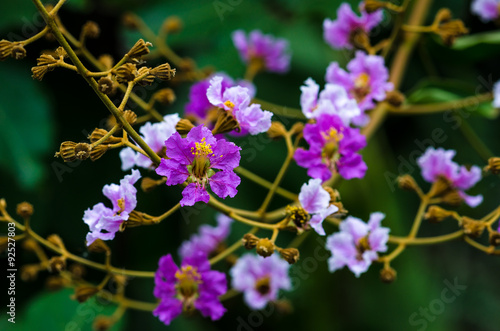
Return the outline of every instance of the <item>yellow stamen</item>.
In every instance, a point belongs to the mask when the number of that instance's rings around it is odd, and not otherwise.
[[[195,147],[192,147],[191,150],[192,154],[196,156],[197,157],[205,157],[213,153],[212,148],[211,150],[211,145],[206,143],[205,138],[201,138],[201,142],[195,142]]]
[[[229,100],[228,99],[225,103],[224,101],[224,105],[229,108],[233,109],[235,107],[234,103]]]

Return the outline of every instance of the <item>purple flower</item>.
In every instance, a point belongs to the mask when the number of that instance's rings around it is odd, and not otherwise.
[[[175,127],[180,118],[178,114],[173,114],[164,116],[164,121],[153,124],[149,122],[145,123],[139,130],[143,139],[153,151],[161,155],[162,154],[162,150],[165,146],[165,141],[176,131]],[[119,154],[122,162],[122,170],[126,171],[135,166],[146,168],[150,168],[152,165],[152,161],[146,156],[140,153],[136,152],[131,148],[128,147],[121,150]]]
[[[355,100],[351,99],[343,86],[336,84],[326,84],[324,90],[319,93],[319,86],[312,78],[308,78],[305,82],[306,86],[301,86],[301,98],[300,100],[302,111],[307,118],[317,118],[323,114],[334,114],[340,117],[345,125],[349,125],[354,117],[355,118],[361,114],[361,112]]]
[[[471,7],[471,11],[481,17],[482,22],[487,22],[495,20],[500,16],[500,0],[473,0]]]
[[[248,132],[253,135],[267,131],[271,125],[271,118],[273,114],[269,111],[261,110],[261,106],[258,104],[250,104],[252,97],[248,88],[237,86],[228,88],[223,91],[222,86],[223,77],[219,76],[214,76],[210,82],[210,86],[207,91],[207,97],[211,104],[215,106],[223,109],[232,113],[240,125],[242,132]]]
[[[299,166],[303,167],[308,169],[308,175],[313,178],[318,178],[324,181],[328,180],[331,176],[333,172],[338,172],[344,179],[360,178],[364,177],[367,167],[362,158],[357,152],[366,146],[366,138],[359,131],[359,129],[354,129],[344,125],[340,117],[333,115],[324,114],[319,116],[315,124],[306,124],[303,132],[304,138],[310,147],[308,151],[298,147],[295,153],[294,158]]]
[[[210,270],[210,265],[206,256],[202,253],[188,257],[182,260],[181,268],[178,268],[169,254],[160,258],[159,263],[159,267],[155,274],[155,281],[154,296],[160,300],[159,306],[153,311],[153,315],[158,317],[161,321],[167,325],[182,312],[191,312],[195,309],[199,310],[203,316],[209,317],[213,320],[217,320],[221,318],[226,310],[218,299],[218,297],[227,291],[227,283],[225,274],[221,272]]]
[[[181,184],[187,180],[188,184],[182,193],[183,197],[180,202],[181,206],[191,206],[198,201],[209,202],[209,196],[206,190],[207,183],[213,192],[221,198],[232,197],[236,195],[240,179],[232,170],[239,165],[241,148],[223,139],[216,139],[208,128],[201,125],[191,129],[186,138],[182,138],[177,131],[165,142],[167,159],[163,158],[156,171],[158,175],[167,177],[167,186]]]
[[[327,69],[326,80],[329,83],[342,85],[348,92],[351,98],[356,100],[362,112],[375,108],[375,101],[383,101],[386,97],[386,93],[394,89],[394,85],[390,82],[388,82],[389,74],[382,57],[375,55],[368,55],[361,51],[357,51],[354,59],[351,60],[347,66],[348,72],[340,68],[337,62],[331,63]],[[366,125],[370,118],[363,113],[360,117],[354,119],[354,124],[362,126]]]
[[[263,309],[269,301],[276,300],[280,289],[287,290],[291,290],[291,281],[288,274],[290,265],[286,261],[275,255],[266,258],[251,254],[246,254],[239,258],[230,271],[232,278],[232,284],[234,289],[244,292],[244,299],[247,305],[253,309]]]
[[[288,41],[280,38],[275,38],[270,35],[264,35],[261,31],[257,30],[250,32],[248,39],[242,30],[238,30],[233,32],[232,36],[233,42],[239,53],[243,61],[248,65],[254,63],[260,66],[264,69],[270,72],[284,73],[289,70],[291,56],[288,47]]]
[[[493,106],[496,108],[500,108],[500,81],[498,81],[494,84],[493,89],[493,96],[494,94]]]
[[[208,256],[217,249],[218,245],[226,239],[229,234],[231,223],[234,221],[229,217],[223,214],[217,214],[217,226],[213,227],[208,225],[202,225],[199,229],[199,234],[192,235],[190,239],[182,244],[179,250],[179,255],[183,258],[195,255],[198,252],[202,252]]]
[[[369,34],[370,31],[382,21],[383,17],[382,9],[369,14],[362,10],[361,12],[361,16],[359,17],[353,12],[349,4],[343,3],[339,8],[337,12],[337,20],[333,21],[329,19],[325,19],[323,23],[324,35],[325,41],[332,47],[337,49],[346,48],[351,49],[353,46],[351,42],[352,35],[360,31]]]
[[[245,87],[249,90],[250,97],[253,98],[255,95],[255,86],[250,82],[242,80],[236,82],[225,73],[217,73],[207,77],[207,78],[192,85],[189,94],[189,101],[185,108],[185,115],[192,118],[196,124],[205,124],[210,128],[215,117],[218,108],[211,104],[207,97],[207,91],[210,86],[210,80],[216,76],[222,77],[221,88],[222,94],[227,88],[239,85]]]
[[[116,232],[120,230],[120,225],[129,218],[129,214],[134,210],[137,204],[136,195],[137,191],[134,185],[141,176],[139,170],[132,170],[132,175],[127,175],[120,181],[120,185],[112,184],[103,186],[103,194],[112,202],[113,208],[108,208],[102,203],[95,204],[92,209],[88,209],[84,212],[83,221],[89,226],[90,230],[86,237],[87,245],[91,244],[97,239],[106,240],[110,240],[114,238]]]
[[[387,252],[387,244],[390,229],[379,226],[385,215],[379,211],[371,214],[367,225],[360,219],[350,216],[345,219],[340,225],[340,232],[331,235],[327,237],[326,248],[331,251],[332,255],[328,261],[329,271],[333,272],[346,266],[358,277],[363,273],[367,271],[372,262],[378,258],[377,252]]]
[[[445,150],[441,148],[435,149],[433,147],[429,147],[423,155],[417,160],[418,164],[422,170],[422,177],[428,182],[433,183],[440,179],[445,179],[451,187],[452,190],[457,190],[461,198],[471,207],[475,207],[481,203],[483,199],[482,195],[472,196],[467,195],[464,191],[474,186],[481,178],[481,169],[475,165],[468,170],[465,166],[460,166],[451,160],[457,152],[453,150]]]
[[[307,229],[308,226],[312,227],[319,235],[326,235],[322,225],[324,219],[328,216],[338,211],[338,207],[334,205],[330,205],[330,195],[321,185],[321,179],[310,179],[308,183],[302,185],[298,198],[302,208],[294,207],[289,208],[290,211],[296,215],[292,215],[292,219],[297,227]],[[309,215],[312,215],[311,219],[307,221]]]

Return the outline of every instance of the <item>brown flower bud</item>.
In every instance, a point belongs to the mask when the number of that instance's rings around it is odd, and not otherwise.
[[[98,316],[94,319],[93,324],[93,330],[100,331],[107,331],[111,329],[111,328],[115,323],[115,319],[105,316]]]
[[[68,57],[68,55],[66,51],[65,51],[63,47],[59,46],[55,51],[55,55],[59,58],[63,58],[63,59],[67,57]]]
[[[160,79],[165,81],[170,80],[175,76],[176,70],[177,69],[172,69],[169,63],[165,63],[152,69],[150,72],[151,74]]]
[[[447,191],[451,190],[452,187],[448,179],[447,179],[443,177],[438,177],[431,187],[430,191],[428,193],[430,197],[434,197],[444,194],[442,193],[447,193]]]
[[[99,91],[107,95],[110,95],[114,94],[116,90],[112,80],[108,77],[101,77],[98,81],[98,87]]]
[[[149,177],[143,177],[142,181],[141,182],[141,189],[145,192],[150,192],[154,190],[158,185],[158,182],[155,180]]]
[[[159,90],[153,94],[152,98],[161,104],[165,105],[169,105],[173,103],[177,99],[173,90],[169,88],[165,88],[160,90]]]
[[[75,287],[75,292],[72,298],[77,300],[78,302],[82,303],[86,301],[91,297],[98,293],[99,289],[98,288],[94,286],[89,286],[83,285],[76,288]]]
[[[450,211],[444,209],[438,206],[432,205],[434,206],[430,206],[424,216],[424,218],[430,221],[435,223],[440,222],[447,218],[451,216],[453,216],[454,213]]]
[[[62,256],[54,256],[56,257],[52,257],[49,261],[49,270],[52,272],[59,272],[65,269],[66,267],[66,258]]]
[[[0,201],[0,208],[5,210],[7,208],[7,204],[5,199],[3,198],[1,198]]]
[[[300,254],[297,248],[287,248],[285,249],[281,249],[279,252],[282,258],[288,262],[289,264],[293,264],[297,262],[299,260]]]
[[[361,49],[365,49],[370,46],[370,42],[368,34],[365,30],[361,29],[355,29],[350,33],[349,40],[350,44],[351,44],[356,48]]]
[[[380,273],[380,278],[382,282],[389,284],[395,281],[397,277],[397,272],[392,268],[388,266],[382,269]]]
[[[97,239],[93,242],[87,247],[88,251],[95,253],[99,253],[110,252],[110,249],[104,241],[100,239]]]
[[[399,91],[395,90],[392,91],[388,92],[387,92],[385,101],[391,105],[392,106],[398,108],[402,105],[405,100],[405,95]]]
[[[484,222],[475,220],[465,216],[463,217],[462,218],[462,226],[466,235],[476,238],[481,236],[484,231],[486,227],[486,223]]]
[[[107,70],[111,69],[114,65],[114,60],[112,56],[108,54],[104,54],[100,56],[99,56],[98,60],[105,68]]]
[[[3,61],[7,59],[12,53],[13,43],[4,39],[0,40],[0,61]]]
[[[17,215],[18,215],[25,219],[31,217],[33,214],[34,210],[33,205],[27,202],[22,202],[17,205],[16,210]]]
[[[155,76],[150,74],[150,68],[145,67],[141,67],[138,71],[137,77],[138,76],[139,77],[143,76],[138,82],[139,85],[144,86],[150,85],[154,82],[155,78]]]
[[[214,135],[233,131],[240,132],[241,130],[239,123],[230,111],[226,111],[223,109],[219,109],[217,113],[217,119],[212,132]]]
[[[434,22],[436,24],[438,24],[452,20],[452,15],[451,11],[447,8],[441,8],[437,13],[435,17]]]
[[[33,78],[41,82],[46,73],[53,70],[53,67],[43,66],[36,66],[31,68],[32,74],[32,78]]]
[[[130,110],[126,110],[123,114],[124,119],[131,125],[135,124],[135,123],[137,120],[137,116],[134,112]]]
[[[129,29],[135,30],[139,27],[140,23],[140,22],[136,15],[135,14],[128,12],[130,13],[125,13],[122,18],[122,22],[125,27]]]
[[[399,188],[410,191],[415,191],[416,193],[419,189],[419,187],[413,177],[407,174],[406,175],[398,176],[397,181]]]
[[[0,253],[2,253],[7,250],[9,239],[9,237],[3,236],[1,237],[0,238]]]
[[[274,252],[275,247],[273,243],[267,238],[261,238],[257,243],[256,250],[257,254],[262,255],[260,256],[266,257],[271,256]]]
[[[452,20],[451,17],[451,13],[449,9],[443,8],[437,14],[435,20],[435,24],[439,24],[435,30],[435,33],[440,36],[444,44],[448,46],[452,46],[456,38],[463,35],[467,34],[469,31],[465,26],[462,20],[458,19]]]
[[[67,283],[66,279],[58,275],[54,275],[47,277],[45,284],[46,288],[52,291],[56,291],[62,289]]]
[[[187,72],[192,71],[195,69],[196,65],[193,59],[189,58],[183,58],[180,64],[180,67],[181,71],[185,71]]]
[[[274,120],[271,124],[271,126],[267,132],[268,136],[272,139],[278,139],[285,136],[287,133],[285,126],[280,122],[275,122]]]
[[[37,279],[38,274],[41,269],[40,264],[27,264],[23,266],[22,265],[20,272],[20,276],[22,280],[26,282],[29,281],[33,281]]]
[[[21,44],[14,44],[14,46],[12,48],[11,55],[14,59],[18,60],[22,59],[26,57],[26,51],[23,45]]]
[[[95,143],[104,137],[104,136],[109,132],[104,129],[96,128],[88,138],[90,139],[91,143]],[[121,138],[111,136],[107,139],[102,143],[111,144],[121,143]]]
[[[137,74],[137,68],[135,64],[129,63],[125,63],[119,67],[114,70],[114,72],[116,76],[117,81],[121,83],[126,83],[134,80]]]
[[[259,242],[259,238],[252,234],[248,233],[246,234],[245,234],[242,240],[244,247],[248,250],[252,249],[256,247],[258,242]]]
[[[488,171],[495,175],[500,173],[500,157],[493,157],[488,159],[488,167],[487,165],[484,169],[484,171]]]
[[[37,59],[37,65],[39,66],[43,66],[56,64],[58,60],[53,57],[52,55],[48,54],[43,54],[38,58]]]
[[[90,153],[90,157],[91,161],[95,161],[100,158],[106,153],[109,148],[108,145],[106,145],[100,144],[100,145],[93,147]]]
[[[47,236],[47,240],[54,245],[62,249],[65,249],[64,243],[63,242],[59,235],[55,234],[54,234]]]
[[[300,122],[296,122],[292,127],[290,130],[290,133],[293,134],[298,134],[302,133],[302,132],[304,128],[304,123]]]
[[[373,0],[365,0],[364,3],[364,10],[368,13],[372,13],[380,9],[382,9],[386,7],[386,3],[381,1]]]
[[[500,246],[500,233],[495,231],[489,233],[489,241],[491,245],[496,246]]]
[[[327,191],[329,193],[330,197],[330,204],[337,202],[339,202],[341,199],[339,191],[328,186],[323,186],[323,189]]]
[[[23,239],[22,246],[25,250],[33,252],[37,250],[39,247],[38,243],[33,239],[32,238],[28,238],[24,240]]]
[[[444,195],[442,198],[442,202],[448,205],[456,207],[460,206],[462,204],[463,200],[462,196],[459,194],[457,190],[452,190]]]
[[[284,299],[280,299],[273,302],[272,303],[275,307],[279,314],[288,315],[292,314],[294,309],[293,308],[292,303],[288,300]]]
[[[176,128],[175,126],[177,132],[182,135],[187,134],[194,126],[192,122],[186,119],[182,119],[176,124]]]
[[[81,279],[86,274],[87,270],[84,265],[83,265],[79,263],[73,263],[68,268],[72,275],[74,279]]]
[[[88,21],[83,25],[81,33],[81,38],[95,38],[99,37],[100,33],[100,29],[98,24],[92,21]]]
[[[126,55],[130,58],[138,58],[144,55],[146,55],[150,53],[150,51],[149,47],[153,46],[151,42],[146,42],[142,39],[139,39]]]
[[[122,232],[127,228],[137,227],[140,226],[156,224],[158,223],[158,219],[145,213],[134,210],[130,212],[129,217],[126,221],[120,224],[120,231]]]
[[[166,33],[177,33],[181,31],[183,27],[183,23],[181,19],[177,16],[169,16],[164,22],[162,27]]]
[[[55,152],[55,157],[62,157],[63,161],[66,162],[71,162],[75,160],[76,158],[75,149],[76,143],[71,141],[66,141],[61,144],[59,152]]]

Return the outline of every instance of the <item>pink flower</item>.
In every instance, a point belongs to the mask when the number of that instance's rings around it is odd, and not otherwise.
[[[492,21],[496,19],[500,16],[500,0],[474,0],[471,5],[471,11],[476,15],[480,16],[483,22],[487,22]]]

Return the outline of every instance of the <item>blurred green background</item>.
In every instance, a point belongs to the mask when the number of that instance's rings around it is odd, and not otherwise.
[[[173,330],[214,330],[218,329],[257,330],[293,329],[332,330],[498,330],[500,323],[500,302],[498,280],[500,261],[459,242],[407,249],[392,265],[398,272],[398,281],[388,286],[379,281],[379,263],[357,279],[347,269],[329,274],[322,240],[312,233],[301,247],[301,260],[290,269],[296,289],[280,296],[291,302],[293,313],[285,313],[272,306],[261,312],[252,312],[244,305],[241,295],[223,303],[230,309],[220,321],[212,322],[199,316],[176,319],[169,328]],[[83,141],[95,127],[104,127],[108,112],[84,81],[72,72],[57,70],[46,75],[43,82],[33,81],[30,70],[42,49],[55,49],[56,43],[43,40],[27,47],[28,55],[23,61],[8,60],[0,64],[0,196],[5,198],[13,215],[16,203],[26,200],[34,205],[33,229],[43,236],[58,232],[71,252],[100,261],[103,256],[87,253],[84,241],[88,228],[81,220],[84,210],[105,199],[101,193],[102,185],[118,182],[123,176],[117,151],[113,150],[97,161],[67,164],[52,157],[62,140]],[[256,78],[257,98],[295,108],[299,108],[300,86],[308,76],[323,84],[325,70],[330,61],[339,61],[343,67],[353,54],[331,50],[322,39],[322,23],[325,17],[335,18],[340,1],[273,0],[269,1],[202,1],[70,0],[61,11],[62,20],[73,34],[78,35],[81,26],[88,20],[96,21],[102,29],[100,39],[87,41],[89,50],[96,55],[108,53],[119,59],[141,35],[121,27],[121,15],[129,10],[137,14],[155,31],[168,15],[178,15],[184,22],[183,32],[169,37],[170,44],[180,55],[191,57],[201,66],[210,65],[235,77],[241,77],[245,69],[232,45],[230,33],[236,29],[258,29],[289,40],[293,54],[291,71],[285,75],[262,74]],[[406,117],[390,117],[369,143],[363,154],[369,168],[365,178],[342,183],[339,189],[345,206],[352,215],[366,220],[372,211],[386,212],[385,225],[390,227],[393,234],[407,235],[419,202],[413,194],[394,189],[394,177],[408,171],[427,189],[409,155],[414,151],[423,151],[421,144],[428,146],[433,130],[442,129],[447,137],[440,147],[458,149],[456,160],[463,164],[484,166],[485,162],[463,136],[460,125],[469,125],[496,155],[500,155],[498,122],[495,109],[485,105],[464,112],[456,119],[447,114]],[[494,82],[500,79],[500,33],[494,24],[484,24],[469,12],[470,1],[435,0],[427,21],[442,7],[450,7],[455,17],[462,18],[473,36],[459,42],[456,49],[447,49],[431,36],[423,37],[412,57],[402,89],[412,103],[438,102],[490,91]],[[102,304],[92,299],[81,305],[70,299],[71,290],[51,292],[44,288],[47,274],[42,272],[36,281],[27,283],[17,279],[17,315],[15,327],[7,322],[4,312],[0,316],[0,330],[90,330],[93,316],[113,313],[114,304]],[[174,252],[203,223],[215,224],[214,212],[207,208],[187,208],[155,227],[134,228],[119,234],[110,244],[113,249],[113,265],[136,270],[155,270],[159,256]],[[43,26],[31,1],[0,1],[0,39],[16,40],[32,35]],[[270,142],[262,136],[251,150],[244,151],[241,165],[272,181],[286,155],[283,141]],[[162,213],[180,200],[180,188],[161,187],[149,195],[139,191],[137,209],[155,215]],[[488,175],[469,193],[485,195],[484,203],[475,210],[462,205],[457,211],[478,219],[499,205],[499,179]],[[128,311],[123,320],[112,330],[159,330],[166,327],[148,312]],[[236,198],[224,201],[232,206],[256,210],[266,191],[244,179]],[[128,297],[154,302],[152,279],[131,279],[126,292]],[[283,183],[284,188],[297,192],[307,179],[305,170],[293,164]],[[451,221],[436,225],[424,224],[419,235],[429,236],[453,232],[457,226]],[[178,99],[173,107],[161,109],[165,114],[183,111],[190,85],[174,86]],[[452,303],[440,304],[446,281],[466,286]],[[389,36],[392,20],[387,14],[383,23],[374,33],[374,41]],[[37,262],[35,256],[17,247],[17,265]],[[238,240],[249,228],[235,223],[228,244]],[[103,274],[89,269],[86,279],[99,283]],[[490,43],[481,43],[476,36],[480,33],[490,33]],[[283,246],[294,237],[286,233],[277,242]],[[271,207],[277,208],[287,201],[275,198]],[[153,92],[143,88],[140,92],[146,98]],[[431,309],[431,315],[424,317],[421,309]],[[222,13],[215,8],[222,3],[227,10]],[[327,234],[336,231],[334,227],[326,226]],[[3,291],[8,287],[5,279],[1,281]],[[228,270],[222,262],[217,268]]]

